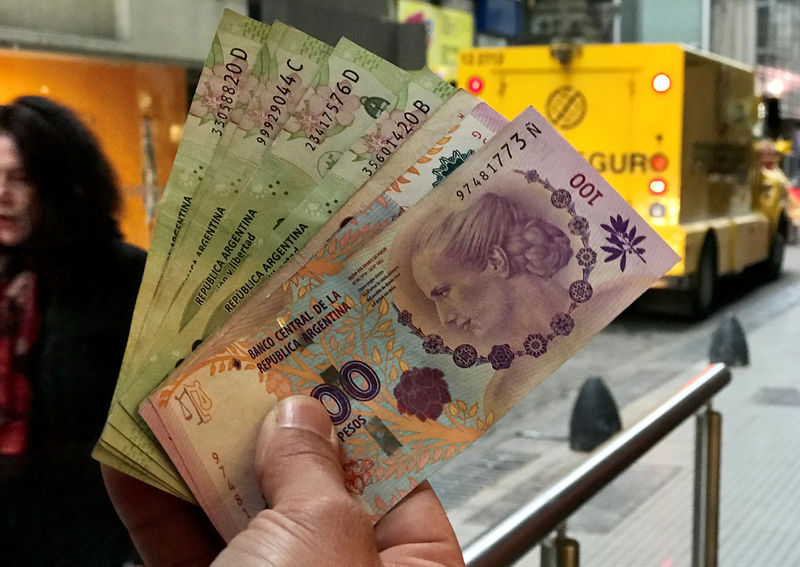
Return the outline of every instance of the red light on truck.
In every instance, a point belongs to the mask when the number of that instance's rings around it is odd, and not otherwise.
[[[654,171],[662,171],[666,168],[668,164],[668,160],[666,156],[662,154],[654,154],[651,158],[651,166]]]
[[[649,188],[650,192],[655,195],[660,195],[664,193],[667,189],[667,185],[665,180],[661,178],[655,178],[650,181]]]
[[[670,89],[671,83],[671,79],[667,74],[663,73],[659,73],[653,77],[652,82],[652,86],[655,91],[659,93],[663,93]]]
[[[473,77],[468,80],[467,85],[468,91],[474,94],[477,94],[483,90],[484,86],[484,81],[479,77]]]

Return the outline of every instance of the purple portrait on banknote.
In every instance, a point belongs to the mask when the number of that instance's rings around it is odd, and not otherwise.
[[[476,197],[467,205],[445,214],[422,215],[410,230],[404,250],[408,255],[406,271],[411,277],[401,278],[401,284],[413,288],[402,290],[411,302],[409,311],[415,315],[417,321],[427,325],[426,334],[435,333],[452,346],[465,342],[487,353],[495,345],[509,344],[513,348],[522,347],[525,340],[534,330],[549,329],[554,313],[569,309],[570,296],[565,283],[571,278],[564,276],[577,248],[565,229],[570,219],[568,214],[543,210],[544,192],[490,191]],[[560,223],[553,216],[564,216]]]
[[[415,211],[415,222],[408,224],[403,236],[395,241],[392,261],[399,269],[395,302],[399,322],[418,337],[427,354],[449,356],[458,367],[467,368],[485,363],[500,373],[487,386],[487,396],[494,398],[499,385],[519,378],[530,365],[550,358],[546,355],[560,339],[573,333],[580,320],[580,305],[591,299],[592,289],[588,281],[594,262],[586,263],[587,220],[576,213],[574,205],[564,199],[564,193],[532,172],[520,172],[509,183],[491,186],[443,211]]]
[[[566,266],[573,255],[570,239],[560,228],[540,217],[528,213],[517,199],[486,192],[465,209],[448,214],[439,222],[420,227],[412,244],[412,276],[417,287],[434,306],[441,327],[458,330],[479,344],[496,344],[522,342],[531,328],[549,324],[552,310],[548,306],[566,306],[567,291],[554,280],[554,276]],[[532,302],[540,309],[529,309]]]

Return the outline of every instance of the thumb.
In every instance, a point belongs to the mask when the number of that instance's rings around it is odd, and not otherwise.
[[[259,437],[256,455],[256,469],[263,494],[270,508],[280,513],[282,505],[297,505],[310,499],[317,500],[323,495],[327,498],[349,497],[344,486],[343,474],[340,462],[340,449],[330,417],[326,409],[317,399],[307,396],[293,396],[281,400],[265,419]]]
[[[293,396],[280,401],[267,416],[260,432],[256,452],[256,472],[269,508],[260,512],[247,529],[235,537],[214,565],[234,565],[238,567],[256,565],[324,565],[337,558],[337,564],[366,566],[379,564],[378,554],[370,521],[362,507],[347,492],[339,456],[339,445],[327,410],[317,399],[307,396]]]

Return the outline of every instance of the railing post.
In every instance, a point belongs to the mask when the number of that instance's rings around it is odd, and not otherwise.
[[[566,524],[561,524],[558,529],[556,536],[542,542],[541,546],[541,567],[579,567],[579,543],[574,539],[566,537]]]
[[[568,541],[562,524],[588,500],[680,424],[707,406],[707,412],[697,420],[697,491],[695,495],[694,557],[693,566],[710,567],[716,565],[717,548],[721,417],[710,409],[708,401],[731,381],[730,370],[723,364],[715,364],[708,367],[652,412],[596,449],[583,463],[497,524],[480,535],[463,550],[467,567],[494,567],[500,565],[511,565],[561,526],[561,540],[568,549],[565,561],[574,559],[574,565],[578,560],[578,545],[574,540]]]
[[[694,501],[693,552],[692,567],[717,567],[719,519],[720,473],[721,455],[721,415],[713,410],[709,402],[705,410],[697,415],[696,420],[695,484]]]

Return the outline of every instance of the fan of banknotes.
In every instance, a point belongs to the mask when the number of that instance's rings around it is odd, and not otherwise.
[[[279,21],[268,25],[225,10],[200,77],[159,212],[122,367],[106,426],[93,454],[98,460],[184,499],[199,502],[225,539],[235,536],[264,505],[253,471],[252,452],[263,415],[281,398],[300,392],[325,403],[345,451],[345,483],[375,521],[445,462],[463,451],[672,266],[678,257],[580,155],[531,107],[509,122],[477,98],[444,82],[429,70],[405,72],[343,37],[333,48]]]

